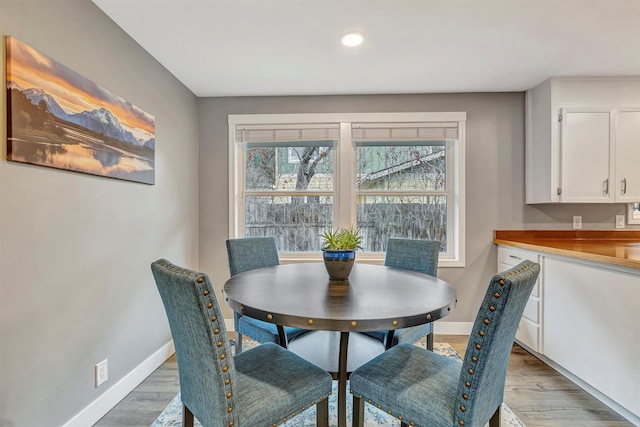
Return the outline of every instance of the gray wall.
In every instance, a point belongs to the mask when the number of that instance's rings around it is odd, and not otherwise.
[[[614,228],[616,214],[624,213],[626,205],[545,205],[527,206],[524,202],[524,93],[479,93],[473,94],[378,95],[348,96],[266,97],[211,98],[200,99],[200,230],[203,237],[200,242],[200,264],[202,269],[210,273],[219,291],[229,276],[225,244],[228,233],[228,114],[305,113],[444,111],[467,111],[466,167],[466,268],[440,268],[439,276],[455,285],[459,301],[456,309],[445,321],[472,322],[489,279],[496,270],[496,248],[492,241],[494,229],[569,229],[573,215],[583,215],[584,228]],[[230,319],[233,313],[227,308],[224,315]]]
[[[5,84],[0,103],[0,144],[1,148],[0,175],[0,380],[0,426],[24,427],[57,426],[65,423],[171,339],[167,320],[150,271],[150,262],[163,256],[179,264],[198,267],[198,121],[196,97],[171,75],[88,0],[0,0],[0,34],[15,37],[156,116],[156,185],[152,186],[6,161]],[[94,386],[94,365],[107,357],[109,361],[109,381],[96,390]],[[3,40],[0,66],[4,82],[5,58]]]

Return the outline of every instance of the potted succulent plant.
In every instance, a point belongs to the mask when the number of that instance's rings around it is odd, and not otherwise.
[[[322,233],[322,247],[324,264],[331,281],[347,281],[355,260],[355,255],[357,250],[362,248],[362,236],[359,229],[356,229],[352,228],[344,228],[337,230],[331,229]]]

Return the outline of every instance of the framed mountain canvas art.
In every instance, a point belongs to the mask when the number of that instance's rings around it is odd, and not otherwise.
[[[7,142],[7,160],[151,184],[155,183],[155,117],[15,38],[6,36]]]

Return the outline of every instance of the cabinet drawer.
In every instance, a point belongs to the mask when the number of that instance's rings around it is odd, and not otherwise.
[[[504,264],[506,263],[500,262],[498,264],[498,272],[502,272],[508,270],[514,266],[515,265]],[[539,284],[540,280],[539,277],[536,281],[532,290],[531,296],[538,297],[539,297]]]
[[[523,313],[523,317],[527,318],[537,324],[539,324],[539,308],[540,302],[537,297],[531,296],[528,301],[526,305]]]
[[[498,261],[511,266],[514,266],[525,260],[530,260],[534,262],[538,263],[538,254],[533,252],[517,248],[507,247],[498,247]]]
[[[498,271],[501,272],[510,269],[525,260],[529,260],[534,262],[539,263],[539,254],[522,249],[500,246],[498,248]],[[540,297],[540,278],[538,278],[532,290],[531,296]]]
[[[515,337],[518,342],[526,346],[535,352],[539,352],[539,335],[540,327],[536,324],[523,317],[520,322]]]

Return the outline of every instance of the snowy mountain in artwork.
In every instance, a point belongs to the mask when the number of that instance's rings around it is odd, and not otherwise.
[[[24,89],[14,82],[10,82],[7,87],[21,90],[30,101],[35,105],[39,105],[41,101],[44,101],[49,112],[59,119],[73,123],[84,127],[93,131],[99,132],[109,137],[129,142],[138,146],[145,146],[155,150],[155,138],[151,138],[146,141],[138,139],[129,131],[122,126],[116,116],[112,114],[109,110],[103,108],[71,114],[66,112],[56,101],[52,96],[41,89],[37,88]]]

